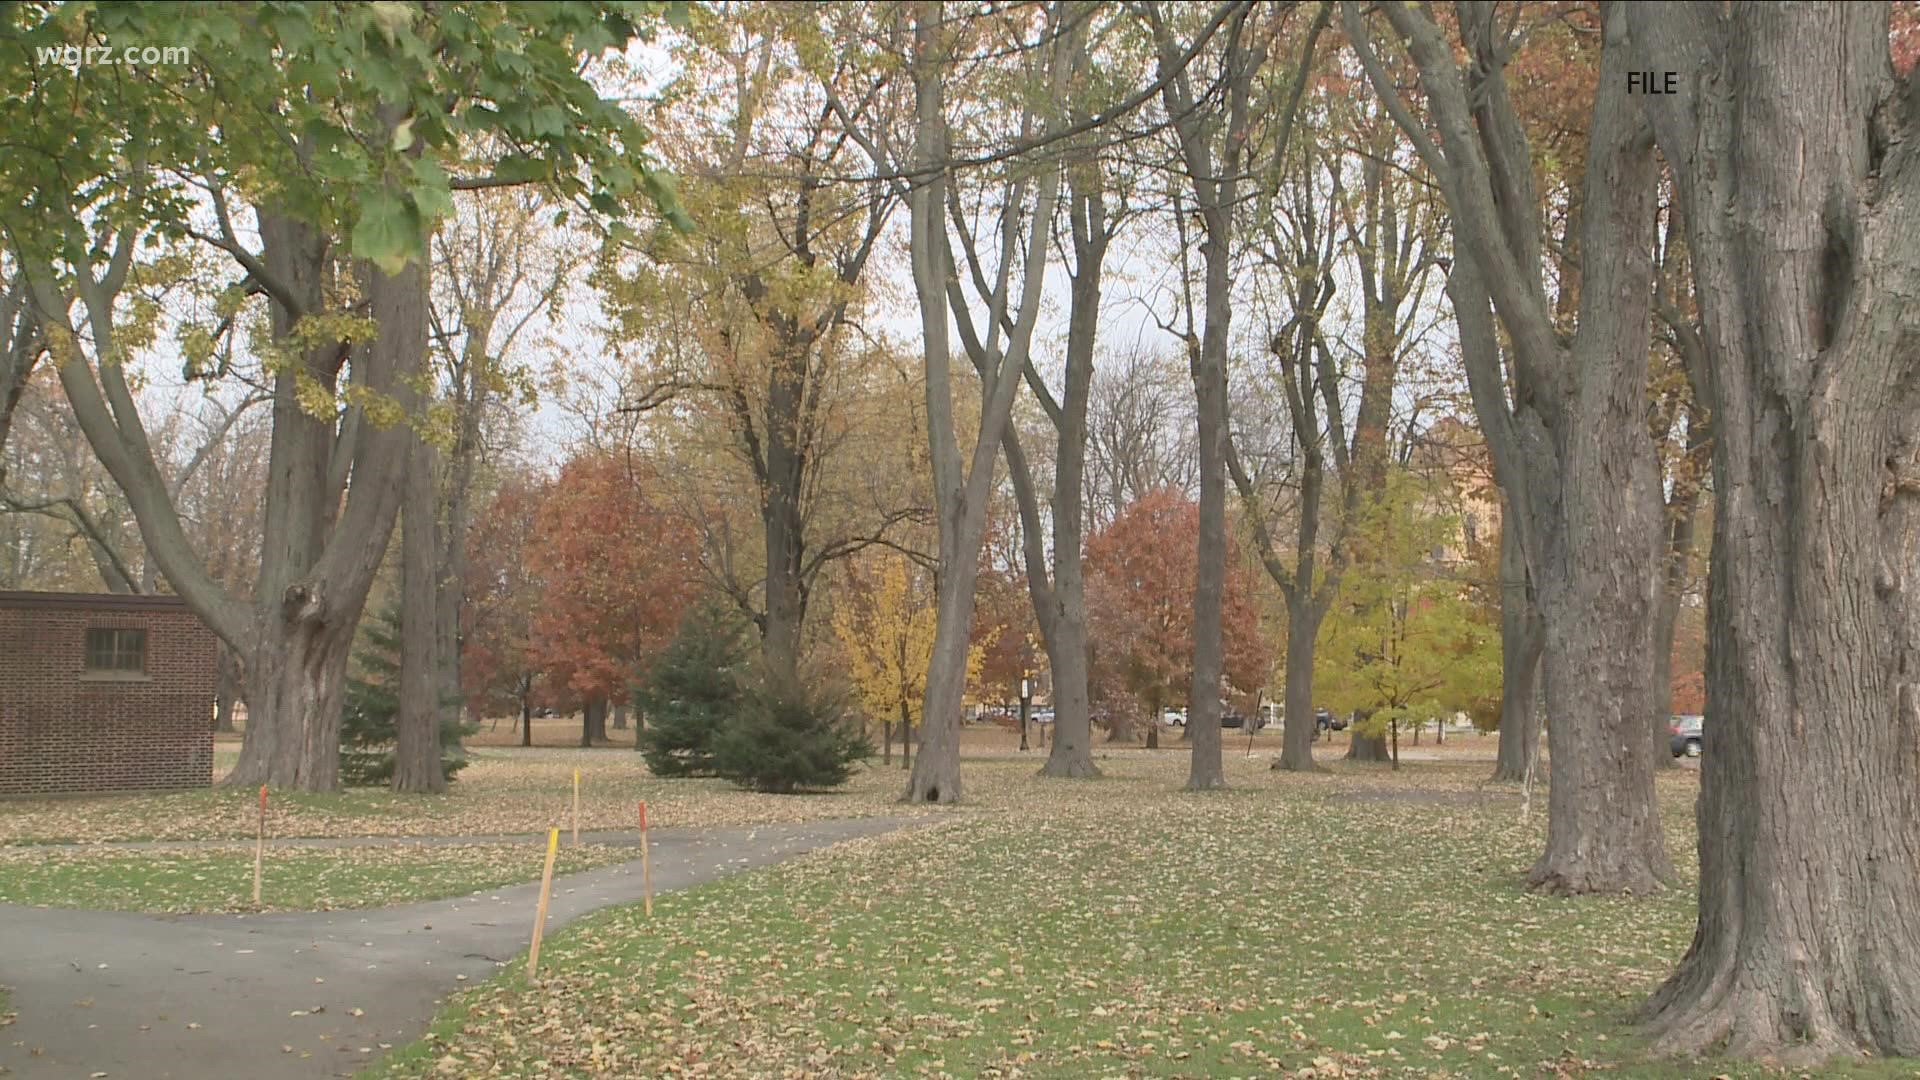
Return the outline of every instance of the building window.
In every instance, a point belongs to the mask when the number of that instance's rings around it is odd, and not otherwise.
[[[88,672],[144,672],[146,664],[146,631],[141,629],[92,628],[87,631],[85,666]]]

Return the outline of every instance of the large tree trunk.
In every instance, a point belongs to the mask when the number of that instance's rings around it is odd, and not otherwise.
[[[438,698],[445,686],[437,663],[444,658],[438,624],[440,586],[439,503],[436,490],[437,456],[431,444],[416,436],[408,461],[403,502],[402,547],[402,597],[399,685],[394,773],[390,784],[395,792],[426,793],[446,791],[447,781],[442,765],[439,735],[444,711]],[[421,274],[421,301],[425,301],[425,274]]]
[[[946,221],[948,129],[944,85],[950,34],[939,0],[925,0],[914,7],[913,71],[916,117],[913,163],[932,177],[910,191],[910,259],[921,317],[926,381],[927,426],[938,522],[936,629],[924,692],[921,744],[903,799],[910,802],[956,802],[961,799],[959,733],[977,575],[988,497],[1014,400],[1025,369],[1044,284],[1049,232],[1061,179],[1057,165],[1049,164],[1033,180],[1033,210],[1023,259],[1014,256],[1016,233],[1003,234],[997,280],[990,315],[975,328],[962,285],[953,276],[954,259]],[[949,324],[959,325],[965,350],[982,377],[981,411],[970,460],[963,462],[955,430]],[[1048,69],[1050,102],[1064,96],[1068,53],[1076,34],[1070,29],[1056,33]],[[1003,325],[1015,264],[1021,268],[1018,313],[1010,326]]]
[[[1049,640],[1048,655],[1054,690],[1053,740],[1047,760],[1040,771],[1042,776],[1086,778],[1101,775],[1092,760],[1087,639],[1083,602],[1076,600],[1069,604],[1060,588],[1066,573],[1056,574],[1056,590],[1062,597],[1063,612]]]
[[[1519,538],[1516,511],[1510,501],[1505,506],[1499,565],[1501,589],[1502,647],[1502,694],[1497,758],[1492,780],[1524,782],[1534,760],[1539,733],[1538,708],[1544,630],[1536,607]]]
[[[1310,772],[1325,771],[1313,759],[1312,746],[1318,734],[1318,721],[1313,700],[1313,650],[1323,609],[1305,589],[1294,589],[1288,597],[1288,636],[1285,652],[1283,742],[1281,755],[1272,765],[1272,769]]]
[[[952,803],[961,800],[959,733],[974,605],[977,559],[982,529],[974,526],[969,534],[941,541],[943,556],[937,589],[935,641],[930,659],[921,718],[920,755],[913,761],[905,801]],[[944,555],[947,551],[956,552],[950,563]]]
[[[1611,419],[1588,427],[1567,446],[1562,525],[1543,544],[1547,567],[1539,588],[1545,643],[1542,666],[1552,718],[1547,733],[1551,772],[1548,846],[1528,876],[1536,890],[1565,895],[1598,892],[1650,893],[1674,878],[1659,821],[1647,720],[1656,707],[1654,621],[1660,576],[1658,478],[1650,440],[1636,422],[1645,410],[1640,383],[1630,372],[1622,372],[1613,386],[1586,386],[1582,391],[1609,395]],[[1595,365],[1579,369],[1591,380],[1605,369]],[[1638,490],[1638,498],[1618,499],[1622,486]]]
[[[1091,756],[1090,672],[1083,555],[1086,442],[1088,437],[1088,412],[1101,301],[1101,278],[1111,230],[1105,211],[1101,169],[1075,170],[1070,177],[1069,215],[1076,256],[1070,302],[1065,379],[1058,414],[1052,518],[1053,574],[1041,621],[1053,684],[1054,709],[1053,742],[1041,776],[1080,778],[1100,776]],[[1086,64],[1084,40],[1076,49],[1075,66]],[[1028,547],[1030,581],[1038,544]],[[1023,528],[1029,518],[1023,498]]]
[[[1700,858],[1699,924],[1687,956],[1647,1006],[1657,1049],[1772,1057],[1805,1068],[1833,1055],[1920,1056],[1920,757],[1915,753],[1920,720],[1920,609],[1911,590],[1920,570],[1920,189],[1920,140],[1920,101],[1889,78],[1887,5],[1746,5],[1734,8],[1731,33],[1681,6],[1631,14],[1638,66],[1689,65],[1685,92],[1654,107],[1662,149],[1677,163],[1709,355],[1715,506],[1708,595],[1707,722],[1698,807]]]
[[[627,729],[627,704],[623,701],[615,701],[612,706],[610,729],[618,731]]]
[[[1371,710],[1362,710],[1355,713],[1351,721],[1349,745],[1345,758],[1350,761],[1369,763],[1390,763],[1393,759],[1385,732],[1371,735],[1363,735],[1360,730],[1361,724],[1370,717]]]
[[[584,748],[608,741],[606,725],[608,702],[601,698],[593,698],[585,703],[582,713],[582,733],[580,746]]]
[[[1515,507],[1546,630],[1545,671],[1553,777],[1548,847],[1530,875],[1536,887],[1551,892],[1640,892],[1656,887],[1672,873],[1657,818],[1646,724],[1652,704],[1651,629],[1658,549],[1658,478],[1645,422],[1657,172],[1644,108],[1654,98],[1629,92],[1623,4],[1603,7],[1604,38],[1580,203],[1580,322],[1570,345],[1553,321],[1540,271],[1541,201],[1535,195],[1527,141],[1505,81],[1506,46],[1490,4],[1457,7],[1467,66],[1426,9],[1392,4],[1379,7],[1416,62],[1433,122],[1416,121],[1371,49],[1359,4],[1343,5],[1350,33],[1370,80],[1441,180],[1459,241],[1450,282],[1472,397],[1495,460],[1497,479]],[[1504,365],[1488,302],[1505,325],[1513,363]]]
[[[780,350],[768,382],[766,468],[762,514],[766,551],[765,614],[762,650],[764,658],[774,671],[790,677],[798,670],[801,632],[806,606],[803,572],[803,522],[800,498],[806,458],[797,442],[802,422],[800,414],[805,367],[804,352],[798,357],[788,356],[792,347]]]
[[[349,419],[345,433],[307,413],[291,373],[276,378],[261,570],[250,625],[242,632],[221,634],[242,651],[249,719],[238,762],[225,783],[330,791],[338,789],[340,706],[351,645],[373,578],[396,521],[412,432],[404,423],[383,429]],[[423,271],[416,266],[394,277],[367,268],[366,291],[379,336],[353,353],[355,381],[411,401],[403,380],[418,371],[424,359]],[[287,218],[263,212],[260,225],[267,266],[318,310],[327,246],[313,229]],[[225,622],[209,587],[196,581],[196,568],[182,564],[164,527],[147,544],[182,595],[219,630]],[[293,336],[298,320],[277,304],[270,309],[276,338]],[[329,370],[339,346],[324,343],[306,354],[311,370]],[[143,536],[159,522],[159,514],[142,513]]]
[[[355,623],[296,614],[292,619],[268,619],[244,662],[248,722],[239,759],[224,783],[248,788],[263,783],[276,787],[324,792],[338,790],[339,725],[344,680],[355,629]]]

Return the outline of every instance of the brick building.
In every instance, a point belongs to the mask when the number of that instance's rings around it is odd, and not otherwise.
[[[218,657],[217,639],[177,596],[0,592],[0,795],[200,787],[212,783],[211,723]]]

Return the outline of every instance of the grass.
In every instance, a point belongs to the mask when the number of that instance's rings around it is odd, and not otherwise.
[[[868,770],[847,792],[798,798],[742,792],[721,780],[661,781],[648,774],[637,752],[607,748],[592,750],[479,750],[444,795],[397,795],[383,788],[349,790],[338,794],[274,793],[268,811],[268,837],[471,836],[532,833],[570,823],[573,769],[581,770],[581,829],[630,829],[636,827],[636,800],[647,799],[650,826],[665,827],[744,825],[895,814],[903,780],[898,772]],[[216,787],[164,793],[6,800],[0,803],[0,846],[150,840],[252,840],[258,825],[255,791]]]
[[[340,848],[269,848],[263,872],[263,910],[320,910],[375,907],[449,897],[538,879],[544,862],[544,842],[522,844],[404,845]],[[251,910],[253,849],[238,847],[188,851],[0,850],[0,903],[173,913]],[[556,875],[636,859],[635,848],[591,844],[559,850]]]
[[[1339,765],[1326,777],[1275,775],[1261,761],[1229,758],[1231,791],[1183,794],[1184,754],[1110,760],[1101,782],[1035,780],[1030,762],[972,762],[965,771],[974,812],[932,828],[866,840],[657,900],[651,923],[632,907],[603,911],[549,938],[538,985],[509,972],[452,1000],[426,1038],[365,1075],[376,1077],[676,1076],[967,1077],[1499,1076],[1752,1077],[1771,1074],[1758,1065],[1648,1060],[1630,1015],[1682,954],[1693,929],[1692,772],[1661,777],[1663,812],[1682,887],[1649,900],[1551,899],[1525,893],[1521,878],[1544,839],[1544,802],[1524,824],[1511,789],[1480,788],[1485,765],[1413,765],[1399,773]],[[1911,1075],[1859,1065],[1821,1075]]]

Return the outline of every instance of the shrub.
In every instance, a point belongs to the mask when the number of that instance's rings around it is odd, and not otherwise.
[[[634,694],[634,704],[645,720],[635,742],[652,773],[661,777],[715,775],[712,745],[719,728],[737,709],[740,697],[739,672],[746,656],[745,625],[737,615],[711,599],[689,611],[673,640],[644,675]]]
[[[398,607],[389,607],[361,624],[354,649],[353,672],[347,677],[340,735],[339,770],[342,784],[348,786],[379,786],[391,783],[395,762],[396,723],[399,711],[398,684],[401,621]],[[468,761],[459,740],[477,730],[477,726],[462,722],[457,699],[445,703],[445,716],[440,731],[442,769],[450,783]]]
[[[712,746],[715,770],[741,787],[768,793],[789,793],[835,787],[847,782],[855,762],[871,757],[875,750],[861,726],[849,715],[847,691],[835,685],[767,673],[743,690],[738,711],[719,729]]]

